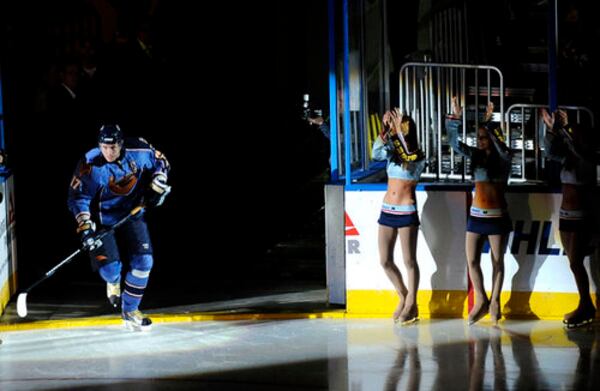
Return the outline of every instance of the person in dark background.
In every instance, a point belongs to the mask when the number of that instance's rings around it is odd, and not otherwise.
[[[65,147],[65,153],[53,159],[59,173],[68,172],[83,151],[78,144],[83,140],[87,141],[91,140],[91,129],[85,125],[87,121],[85,117],[84,108],[80,94],[80,71],[78,59],[69,56],[59,62],[58,68],[59,84],[50,89],[47,97],[48,121],[45,125],[51,134],[60,135]],[[66,181],[69,177],[64,177]]]
[[[323,110],[321,109],[313,109],[309,107],[309,102],[305,99],[309,98],[307,93],[305,96],[303,119],[309,124],[311,129],[317,129],[323,137],[318,137],[316,140],[311,131],[311,134],[307,136],[308,141],[307,150],[311,151],[311,155],[315,156],[314,162],[315,160],[317,162],[317,166],[321,168],[322,172],[314,177],[313,180],[325,182],[330,181],[331,165],[329,156],[330,154],[330,138],[331,136],[330,121],[329,117],[324,117]],[[323,164],[326,157],[328,160],[328,165]]]
[[[560,177],[562,185],[562,198],[560,210],[559,228],[562,245],[569,260],[569,264],[575,280],[579,295],[579,303],[575,310],[564,315],[564,322],[568,328],[575,328],[592,322],[595,317],[596,309],[593,304],[590,294],[589,278],[584,265],[584,260],[591,239],[591,235],[595,228],[591,222],[592,214],[591,208],[594,202],[593,196],[595,192],[596,179],[595,142],[592,132],[585,131],[583,127],[575,127],[569,124],[567,112],[563,110],[559,110],[551,115],[544,109],[541,117],[547,128],[544,140],[545,147],[544,151],[549,158],[560,162],[562,166]]]
[[[309,94],[304,94],[303,99],[304,99],[303,106],[303,118],[308,124],[317,128],[323,135],[326,139],[330,139],[330,132],[329,117],[325,118],[322,109],[315,109],[311,107],[310,96]]]
[[[154,113],[162,109],[161,103],[166,98],[163,83],[165,75],[160,73],[157,62],[159,61],[154,53],[148,23],[143,23],[132,27],[123,22],[112,41],[108,43],[103,51],[98,68],[98,78],[100,101],[102,112],[119,119],[121,123],[141,129],[152,134],[154,130]]]
[[[94,270],[98,270],[100,275],[107,284],[107,296],[112,305],[116,307],[121,297],[121,271],[123,259],[128,259],[130,268],[125,277],[122,305],[122,317],[127,328],[140,331],[148,330],[151,326],[151,320],[138,310],[147,285],[153,263],[152,246],[148,229],[142,212],[137,213],[116,230],[115,234],[111,233],[103,237],[101,242],[96,239],[96,220],[105,231],[126,216],[138,206],[153,207],[161,205],[171,188],[167,184],[167,174],[170,168],[165,156],[141,139],[124,139],[122,132],[118,125],[103,125],[98,136],[98,147],[90,150],[79,164],[73,177],[69,191],[68,205],[78,224],[77,232],[81,237],[83,248],[89,251],[90,259]],[[119,244],[124,251],[119,251]]]
[[[76,59],[65,59],[59,64],[58,71],[60,84],[51,90],[48,99],[49,109],[55,122],[71,128],[77,128],[78,124],[77,119],[81,113],[77,94],[79,85],[79,68]]]
[[[330,131],[329,120],[325,118],[324,118],[320,113],[315,116],[309,117],[307,119],[308,124],[317,127],[322,134],[323,134],[326,139],[330,139]]]
[[[559,37],[557,58],[558,66],[558,90],[561,100],[564,104],[585,106],[589,107],[592,103],[593,86],[590,82],[594,77],[595,71],[594,63],[597,59],[593,58],[593,47],[597,38],[588,23],[583,23],[584,13],[589,10],[582,6],[584,2],[570,0],[563,3],[558,16],[559,20]]]
[[[1,149],[0,150],[0,171],[4,170],[6,169],[7,161],[7,156],[5,151]]]
[[[98,44],[91,39],[85,39],[77,42],[76,49],[80,72],[78,86],[78,94],[81,104],[82,127],[80,131],[92,134],[97,127],[96,121],[103,115],[101,111],[103,104],[100,94],[102,86],[98,76]]]

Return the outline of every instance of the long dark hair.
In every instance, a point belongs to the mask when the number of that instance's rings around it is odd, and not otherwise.
[[[484,130],[489,140],[490,146],[489,148],[490,152],[489,154],[484,150],[477,148],[472,155],[470,171],[473,176],[476,167],[481,167],[487,170],[490,177],[497,177],[504,173],[507,164],[500,156],[496,148],[493,144],[492,137],[496,137],[492,133],[492,131],[484,126],[480,126],[477,132],[477,138],[479,130]],[[503,141],[498,140],[499,142]]]
[[[410,150],[406,152],[410,152],[417,151],[419,148],[416,124],[413,119],[409,116],[403,116],[402,121],[402,127],[408,126],[408,133],[405,135],[403,134],[405,140],[409,149]]]
[[[424,154],[419,148],[416,125],[413,119],[409,116],[403,116],[400,130],[399,131],[406,145],[406,148],[402,147],[401,150],[408,149],[404,151],[405,155],[403,157],[401,151],[396,151],[394,158],[398,164],[402,165],[404,169],[408,169],[409,163],[422,160],[424,158]]]

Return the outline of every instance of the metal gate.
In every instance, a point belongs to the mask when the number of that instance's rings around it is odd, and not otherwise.
[[[415,121],[417,126],[419,143],[430,163],[423,174],[422,178],[430,178],[438,180],[451,179],[470,179],[468,168],[468,161],[464,161],[461,156],[456,156],[445,139],[444,123],[446,114],[450,113],[452,97],[456,96],[463,109],[463,141],[469,145],[475,145],[477,127],[489,101],[493,102],[495,106],[494,120],[500,122],[503,129],[504,92],[504,83],[501,71],[494,66],[435,63],[407,63],[400,69],[399,88],[399,107],[406,114],[410,115]]]

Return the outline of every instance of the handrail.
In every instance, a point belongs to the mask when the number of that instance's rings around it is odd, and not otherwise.
[[[452,96],[456,96],[464,108],[463,125],[463,140],[467,140],[467,118],[478,126],[481,109],[487,107],[487,101],[496,101],[495,108],[498,112],[497,117],[503,130],[505,128],[502,114],[504,110],[504,81],[502,73],[497,67],[486,65],[422,62],[408,62],[401,67],[399,78],[399,108],[414,119],[417,126],[419,142],[427,158],[434,163],[428,166],[421,177],[438,179],[469,179],[466,165],[463,165],[462,173],[455,170],[455,162],[459,160],[451,149],[446,148],[448,142],[443,142],[445,114],[450,113]],[[450,168],[444,167],[447,162]],[[487,100],[481,100],[482,95]]]
[[[528,182],[541,180],[544,167],[544,160],[540,154],[541,148],[541,141],[545,134],[546,130],[546,126],[539,119],[538,110],[544,108],[549,110],[549,105],[541,104],[528,104],[518,103],[510,106],[504,115],[504,119],[507,126],[507,144],[514,150],[520,150],[520,156],[513,158],[513,165],[517,159],[516,171],[521,174],[516,177],[511,175],[510,182]],[[557,108],[576,112],[575,123],[581,124],[583,120],[581,113],[585,112],[589,117],[591,127],[594,127],[595,120],[593,112],[589,108],[582,106],[559,106]],[[534,167],[533,175],[528,175],[526,168],[529,160],[533,159]],[[528,133],[532,135],[530,144],[527,138],[527,130],[531,129],[527,124],[533,124],[533,131]],[[513,133],[519,133],[513,143]],[[528,158],[528,151],[533,151],[529,154],[534,156]],[[521,140],[520,146],[517,142],[519,136]],[[512,113],[517,111],[517,115]],[[533,116],[533,123],[531,120]]]

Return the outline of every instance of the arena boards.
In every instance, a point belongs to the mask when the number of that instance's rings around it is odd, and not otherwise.
[[[513,226],[505,256],[505,276],[502,291],[502,310],[505,317],[524,318],[558,319],[576,307],[578,299],[577,289],[567,259],[561,247],[558,229],[558,214],[561,198],[561,193],[520,191],[511,192],[510,187],[506,195]],[[419,311],[421,317],[461,317],[467,315],[470,302],[464,244],[469,191],[437,189],[433,191],[418,187],[417,200],[421,224],[418,238],[417,257],[420,268]],[[377,244],[377,222],[384,193],[381,189],[370,191],[365,188],[344,192],[345,225],[345,265],[347,310],[348,314],[392,314],[397,304],[397,296],[379,263]],[[491,263],[489,249],[485,247],[481,262],[487,292],[491,289]],[[597,244],[591,256],[586,257],[585,264],[589,274],[590,264],[599,262]],[[402,258],[398,245],[394,256],[400,269],[404,274]],[[591,274],[591,291],[596,291],[600,276]],[[596,226],[600,226],[596,215]]]

